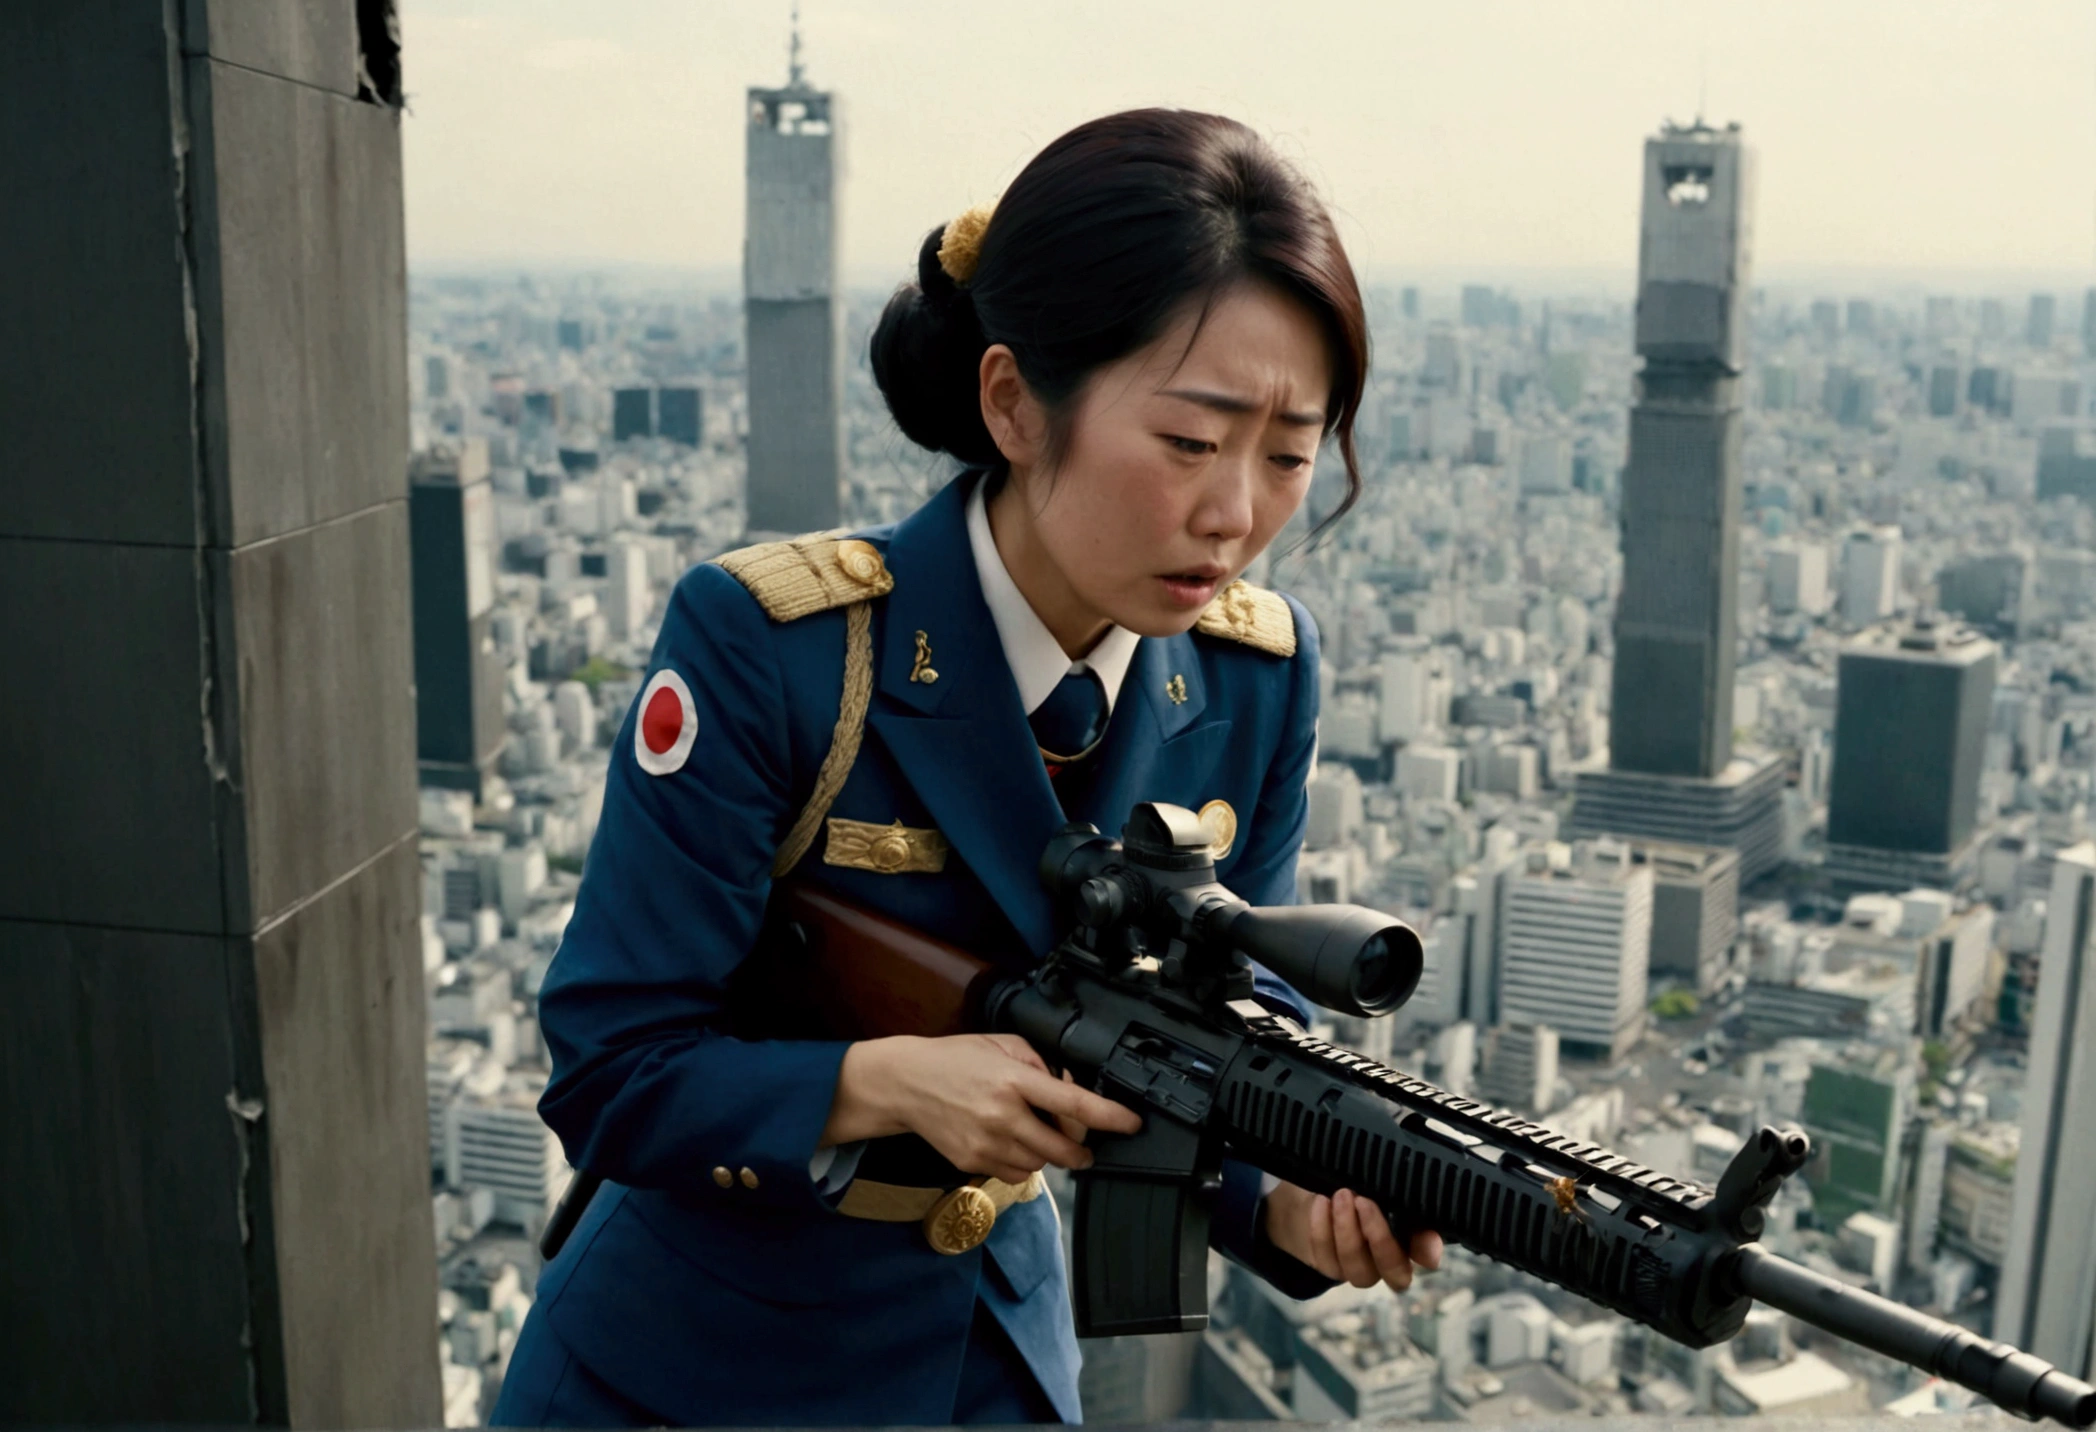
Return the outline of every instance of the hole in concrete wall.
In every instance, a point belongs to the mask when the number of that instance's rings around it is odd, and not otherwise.
[[[1694,206],[1706,203],[1710,197],[1709,182],[1714,172],[1710,166],[1666,166],[1663,171],[1667,202],[1675,206]]]
[[[402,102],[399,28],[395,0],[357,0],[356,7],[359,53],[358,70],[360,100],[398,108]]]

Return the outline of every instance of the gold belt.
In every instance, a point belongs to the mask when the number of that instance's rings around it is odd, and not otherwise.
[[[936,1252],[949,1255],[964,1253],[980,1245],[990,1234],[999,1211],[1012,1205],[1031,1201],[1046,1192],[1044,1178],[1037,1170],[1019,1185],[992,1178],[978,1178],[955,1189],[891,1185],[862,1178],[853,1179],[836,1208],[847,1216],[886,1222],[920,1221],[927,1241]]]

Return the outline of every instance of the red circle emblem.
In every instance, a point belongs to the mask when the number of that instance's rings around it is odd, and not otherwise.
[[[692,752],[697,733],[697,715],[690,688],[674,670],[666,668],[657,672],[640,695],[633,737],[634,756],[639,765],[651,775],[666,776],[681,770]]]
[[[665,685],[654,691],[641,717],[642,738],[649,750],[658,755],[665,755],[676,743],[684,725],[684,710],[676,692]]]

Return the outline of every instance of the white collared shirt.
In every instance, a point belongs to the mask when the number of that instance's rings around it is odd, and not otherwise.
[[[986,482],[978,480],[967,501],[966,522],[979,582],[1020,695],[1022,707],[1029,716],[1042,705],[1065,676],[1089,667],[1103,684],[1110,714],[1140,638],[1137,633],[1112,625],[1084,657],[1072,660],[1019,590],[996,547],[987,514]]]

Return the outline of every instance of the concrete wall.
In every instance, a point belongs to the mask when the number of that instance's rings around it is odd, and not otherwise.
[[[340,0],[34,0],[0,8],[1,350],[0,644],[11,670],[0,728],[0,1161],[10,1180],[0,1251],[0,1421],[431,1425],[439,1418],[424,1118],[405,462],[407,435],[398,85],[383,5]]]

